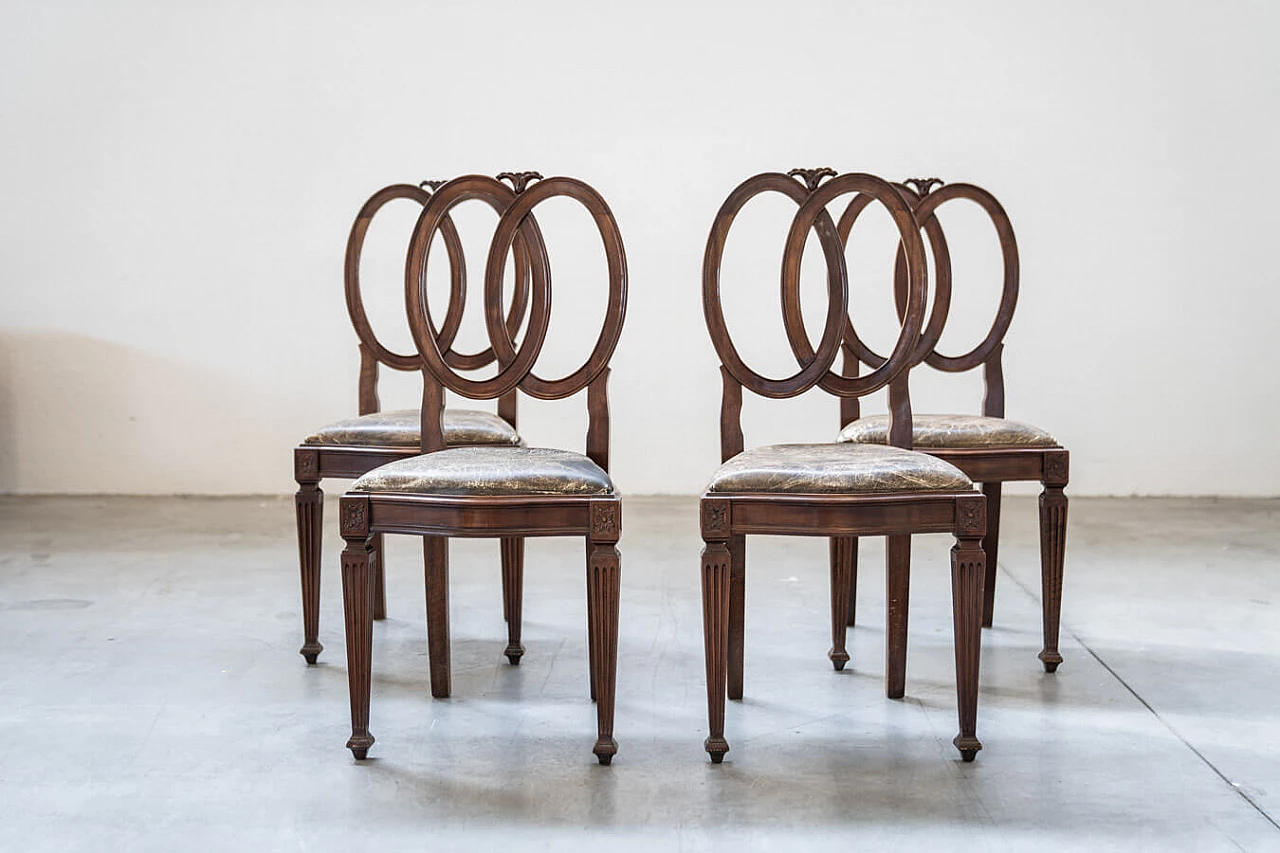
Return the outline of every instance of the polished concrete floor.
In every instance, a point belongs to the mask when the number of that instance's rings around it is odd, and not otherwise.
[[[701,748],[705,716],[695,503],[685,499],[633,499],[626,502],[616,762],[601,768],[593,758],[594,712],[587,695],[584,584],[579,542],[533,540],[527,556],[525,662],[505,664],[496,542],[453,543],[453,699],[429,698],[419,551],[414,540],[395,538],[388,547],[389,619],[376,628],[371,759],[357,764],[343,746],[349,731],[334,505],[328,507],[320,665],[308,668],[301,657],[292,501],[268,499],[3,498],[0,505],[0,847],[6,850],[558,850],[605,844],[609,850],[882,849],[891,843],[927,850],[1280,850],[1280,501],[1073,500],[1071,511],[1061,670],[1050,677],[1039,666],[1038,558],[1034,498],[1007,499],[995,628],[985,632],[979,734],[987,747],[973,764],[963,765],[949,742],[956,731],[946,537],[916,537],[907,698],[883,697],[883,594],[879,543],[865,545],[860,625],[850,631],[852,666],[838,675],[828,665],[826,545],[822,540],[749,539],[746,700],[729,706],[727,763],[711,766]]]

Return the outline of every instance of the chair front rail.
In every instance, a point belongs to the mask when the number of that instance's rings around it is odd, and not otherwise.
[[[917,448],[921,451],[950,463],[961,470],[975,482],[1034,481],[1065,485],[1069,454],[1067,450],[1059,446],[1046,447],[1000,448]]]
[[[972,491],[867,495],[708,493],[702,497],[702,533],[704,540],[725,539],[732,535],[872,536],[910,533],[985,533],[983,495]],[[982,529],[974,526],[973,518],[982,519]]]
[[[447,496],[398,493],[376,493],[348,492],[342,497],[341,522],[343,535],[359,533],[362,525],[371,532],[416,535],[436,535],[461,538],[491,538],[537,536],[590,536],[599,541],[615,541],[620,534],[620,495],[544,496]]]

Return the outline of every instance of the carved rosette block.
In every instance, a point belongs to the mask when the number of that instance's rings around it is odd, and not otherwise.
[[[1065,487],[1069,480],[1069,452],[1065,450],[1046,452],[1044,456],[1043,471],[1043,483],[1047,486]]]
[[[620,503],[614,499],[609,501],[593,501],[590,505],[590,520],[591,540],[597,542],[616,542],[620,535]]]
[[[319,481],[319,450],[307,448],[296,448],[294,452],[294,458],[295,480],[300,483],[313,483]]]
[[[727,538],[730,531],[730,508],[728,500],[712,498],[703,498],[700,503],[701,519],[701,530],[704,539],[710,540]]]
[[[957,498],[956,507],[956,535],[962,537],[984,537],[987,529],[986,498],[983,494],[974,493],[963,495]]]
[[[366,496],[358,495],[356,496],[343,496],[340,503],[340,532],[344,539],[354,539],[367,538],[370,532],[369,523],[369,500]]]

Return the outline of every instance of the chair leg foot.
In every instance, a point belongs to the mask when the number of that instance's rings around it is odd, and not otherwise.
[[[608,766],[611,764],[613,757],[618,751],[618,746],[616,740],[611,737],[600,737],[593,748],[593,752],[601,765]]]
[[[511,665],[518,666],[522,657],[525,652],[525,647],[518,643],[513,644],[509,644],[505,650],[504,653]]]
[[[731,749],[724,737],[707,737],[704,742],[704,748],[709,755],[711,762],[715,764],[722,763],[724,755]]]
[[[962,761],[967,763],[974,761],[978,752],[983,748],[981,742],[975,737],[971,737],[957,736],[952,742],[960,752]]]
[[[1047,673],[1055,673],[1063,660],[1062,656],[1058,652],[1050,653],[1042,650],[1038,656],[1042,662]]]
[[[363,760],[367,758],[368,749],[375,743],[375,738],[370,734],[356,735],[353,734],[346,745],[351,751],[356,760]]]
[[[851,658],[846,650],[838,650],[833,649],[828,653],[828,657],[836,671],[843,671],[847,663]]]
[[[309,665],[315,665],[317,662],[318,654],[323,650],[323,646],[318,642],[307,642],[299,651]]]

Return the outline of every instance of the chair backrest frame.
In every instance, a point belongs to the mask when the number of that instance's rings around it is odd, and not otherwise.
[[[398,199],[410,199],[425,207],[442,181],[425,181],[418,185],[394,184],[378,190],[363,204],[354,221],[348,237],[344,259],[344,294],[349,318],[356,333],[361,361],[358,384],[358,415],[368,415],[382,410],[378,392],[379,369],[382,364],[394,370],[422,372],[425,382],[435,381],[425,370],[420,353],[397,354],[378,339],[367,317],[361,288],[360,265],[365,240],[375,217],[388,203]],[[446,218],[440,229],[450,264],[450,300],[440,335],[451,343],[461,326],[466,294],[466,266],[461,242],[453,220]],[[517,261],[521,274],[507,323],[513,331],[519,327],[526,309],[528,285],[523,258],[518,256]],[[464,369],[480,369],[494,362],[497,356],[491,350],[470,355],[450,352],[450,363]],[[517,418],[517,397],[513,392],[499,398],[497,413],[515,427]]]
[[[1001,418],[1005,417],[1005,389],[1002,364],[1004,341],[1016,307],[1020,281],[1020,265],[1015,234],[1006,211],[996,198],[985,189],[969,183],[946,184],[936,178],[906,180],[896,186],[912,208],[929,237],[933,252],[937,281],[935,302],[929,329],[921,339],[921,349],[912,367],[922,363],[946,373],[960,373],[982,366],[984,379],[983,416]],[[964,199],[977,204],[991,221],[999,240],[1003,271],[1001,299],[991,326],[983,340],[965,354],[952,357],[938,352],[937,345],[949,313],[952,279],[951,263],[945,236],[935,213],[945,202]],[[845,340],[843,373],[856,376],[862,364],[874,365],[884,360],[859,340],[851,326]],[[904,297],[905,263],[900,249],[895,269],[895,291],[900,316],[905,307]],[[858,399],[841,400],[841,428],[860,417]],[[849,230],[857,215],[855,198],[838,225],[841,241],[847,241]]]
[[[514,189],[489,176],[471,175],[457,178],[440,186],[425,205],[415,227],[405,265],[405,297],[410,326],[425,371],[434,381],[424,383],[422,411],[422,452],[443,449],[443,404],[445,388],[471,399],[501,398],[522,391],[538,399],[562,399],[587,389],[588,428],[585,454],[607,471],[609,459],[609,411],[607,389],[609,362],[621,336],[627,298],[627,270],[625,252],[617,222],[603,197],[586,183],[570,177],[543,178],[535,173],[503,173],[512,179]],[[552,298],[550,261],[533,209],[546,199],[563,196],[576,200],[590,213],[602,239],[608,270],[609,301],[601,332],[587,361],[572,373],[555,380],[544,379],[533,372],[548,331]],[[485,325],[499,373],[483,381],[460,376],[449,357],[452,339],[432,324],[427,303],[427,266],[435,233],[447,229],[449,210],[467,200],[482,200],[500,216],[487,257],[484,282]],[[503,322],[505,260],[514,251],[521,291],[528,290],[529,322],[519,346],[512,340],[521,323]]]
[[[891,442],[898,446],[910,447],[910,407],[905,391],[905,372],[920,355],[928,272],[920,224],[911,208],[892,184],[872,175],[852,173],[837,176],[831,169],[756,174],[733,190],[716,215],[708,238],[703,267],[703,304],[708,330],[720,359],[723,384],[720,425],[722,462],[744,450],[741,414],[743,388],[772,399],[790,398],[817,386],[841,399],[857,399],[889,385],[895,426],[891,431]],[[773,191],[790,197],[799,207],[787,236],[781,271],[782,310],[788,338],[801,369],[785,379],[769,379],[753,371],[740,357],[728,333],[720,300],[720,274],[726,240],[736,215],[747,202],[759,194]],[[888,211],[898,229],[906,273],[900,333],[892,352],[864,376],[832,371],[837,356],[847,348],[852,325],[848,317],[848,277],[843,240],[826,208],[834,199],[850,193],[880,202]],[[810,231],[816,232],[826,261],[829,303],[823,336],[815,349],[804,328],[799,307],[799,279],[803,251]]]

